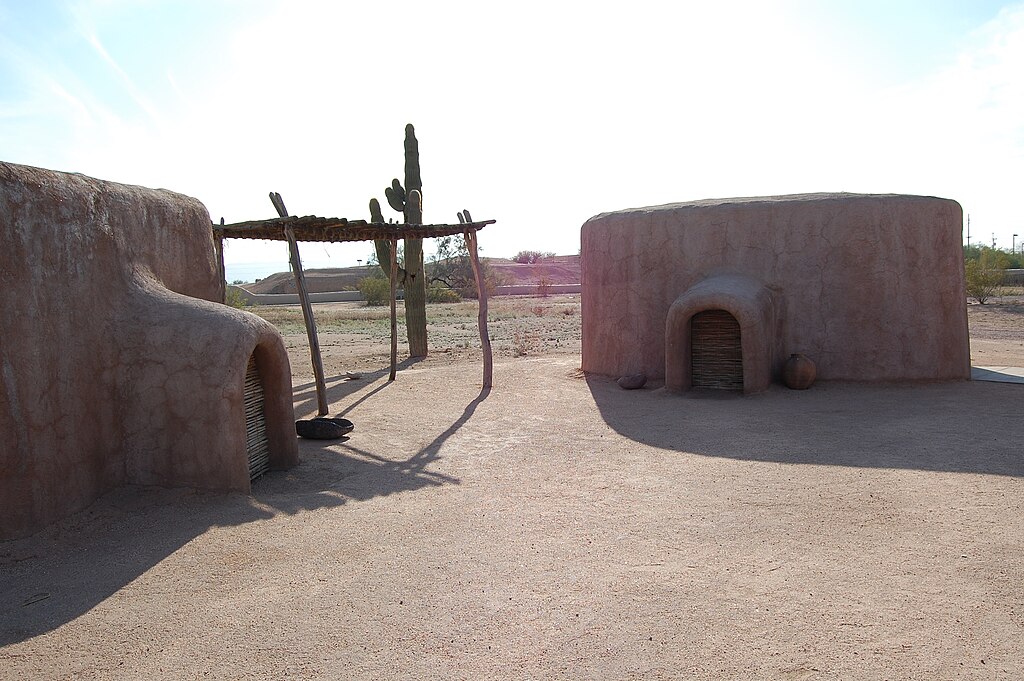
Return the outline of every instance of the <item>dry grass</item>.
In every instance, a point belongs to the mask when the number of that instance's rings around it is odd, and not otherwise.
[[[558,295],[544,298],[542,306],[535,297],[498,297],[489,300],[488,326],[495,354],[517,357],[555,352],[579,352],[581,336],[580,304],[579,295]],[[314,309],[318,330],[321,334],[341,335],[339,342],[344,343],[346,338],[384,343],[389,336],[389,307],[366,307],[358,303],[317,304]],[[456,303],[427,304],[428,334],[432,350],[446,351],[453,350],[479,351],[478,308],[476,301],[463,301]],[[300,345],[304,340],[304,325],[301,309],[297,306],[262,306],[249,309],[275,325],[286,338]],[[404,338],[404,310],[401,302],[398,307],[399,335]]]
[[[488,328],[496,355],[508,357],[535,357],[539,355],[577,353],[581,352],[581,320],[579,295],[555,295],[545,298],[528,296],[492,298],[489,302]],[[388,352],[389,312],[388,307],[366,307],[358,303],[333,303],[313,306],[323,346],[334,346],[351,356],[364,356],[369,364],[380,361]],[[428,333],[431,352],[449,352],[453,358],[470,358],[481,351],[477,324],[478,308],[475,300],[455,303],[428,304]],[[1024,296],[1004,287],[1004,293],[983,306],[972,303],[967,307],[971,334],[973,341],[1019,341],[1024,333]],[[302,314],[298,305],[248,308],[277,326],[290,347],[305,348],[306,342]],[[400,347],[404,347],[404,308],[398,306]],[[1000,361],[1013,363],[1017,361],[1006,358]],[[306,363],[304,359],[295,363],[300,366]]]

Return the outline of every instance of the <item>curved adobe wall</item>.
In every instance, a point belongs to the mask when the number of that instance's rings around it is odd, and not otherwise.
[[[200,202],[172,192],[121,185],[79,176],[0,162],[0,322],[4,328],[0,349],[0,431],[6,440],[0,450],[0,495],[6,511],[0,515],[0,539],[26,535],[84,506],[114,486],[130,483],[245,491],[249,490],[242,399],[246,362],[255,349],[269,402],[265,407],[274,466],[287,468],[297,462],[288,360],[279,333],[261,318],[219,304],[224,290],[215,265],[209,215]]]
[[[867,381],[969,379],[970,372],[961,239],[962,211],[956,202],[940,198],[896,195],[815,194],[792,196],[711,200],[606,213],[590,219],[582,228],[583,370],[613,376],[643,371],[652,377],[665,376],[667,317],[678,297],[712,275],[745,276],[771,292],[778,320],[771,374],[776,377],[787,354],[800,351],[817,362],[818,378]]]

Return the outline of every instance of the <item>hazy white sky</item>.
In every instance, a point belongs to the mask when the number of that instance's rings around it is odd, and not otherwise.
[[[509,256],[522,249],[577,253],[582,222],[603,211],[703,198],[831,191],[927,194],[957,199],[971,217],[971,239],[1009,248],[1014,232],[1024,238],[1024,213],[1019,206],[1024,170],[1024,4],[978,0],[791,0],[744,2],[470,2],[203,0],[84,0],[73,2],[0,1],[0,159],[187,193],[204,201],[214,220],[241,221],[275,216],[267,192],[280,191],[292,214],[368,218],[368,199],[384,200],[383,188],[402,173],[404,124],[414,122],[420,141],[426,222],[454,222],[460,208],[499,222],[480,233],[486,256]],[[302,247],[306,265],[349,265],[371,253],[370,244]],[[280,243],[230,241],[227,261],[286,260]]]

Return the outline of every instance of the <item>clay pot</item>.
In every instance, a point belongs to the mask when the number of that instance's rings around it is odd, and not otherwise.
[[[807,389],[814,383],[816,376],[816,366],[813,361],[804,355],[799,353],[793,353],[786,362],[784,367],[783,374],[784,382],[790,389],[801,390]]]

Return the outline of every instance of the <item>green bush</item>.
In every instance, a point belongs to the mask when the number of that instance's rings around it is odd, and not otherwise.
[[[225,304],[232,307],[241,309],[248,307],[248,303],[240,290],[231,286],[227,286],[225,293]]]
[[[967,259],[965,263],[965,278],[967,295],[975,299],[979,304],[984,305],[988,299],[996,294],[1003,281],[1008,260],[1006,255],[993,249],[982,249],[976,259]]]
[[[361,279],[358,285],[358,289],[364,298],[367,306],[378,306],[389,305],[391,297],[390,288],[390,282],[386,279],[371,277]]]
[[[448,287],[437,285],[430,285],[427,289],[426,299],[428,303],[449,303],[458,302],[462,299],[458,292]]]
[[[522,264],[536,264],[545,258],[554,257],[556,253],[550,252],[543,252],[531,250],[524,250],[517,253],[512,259],[514,262]]]

